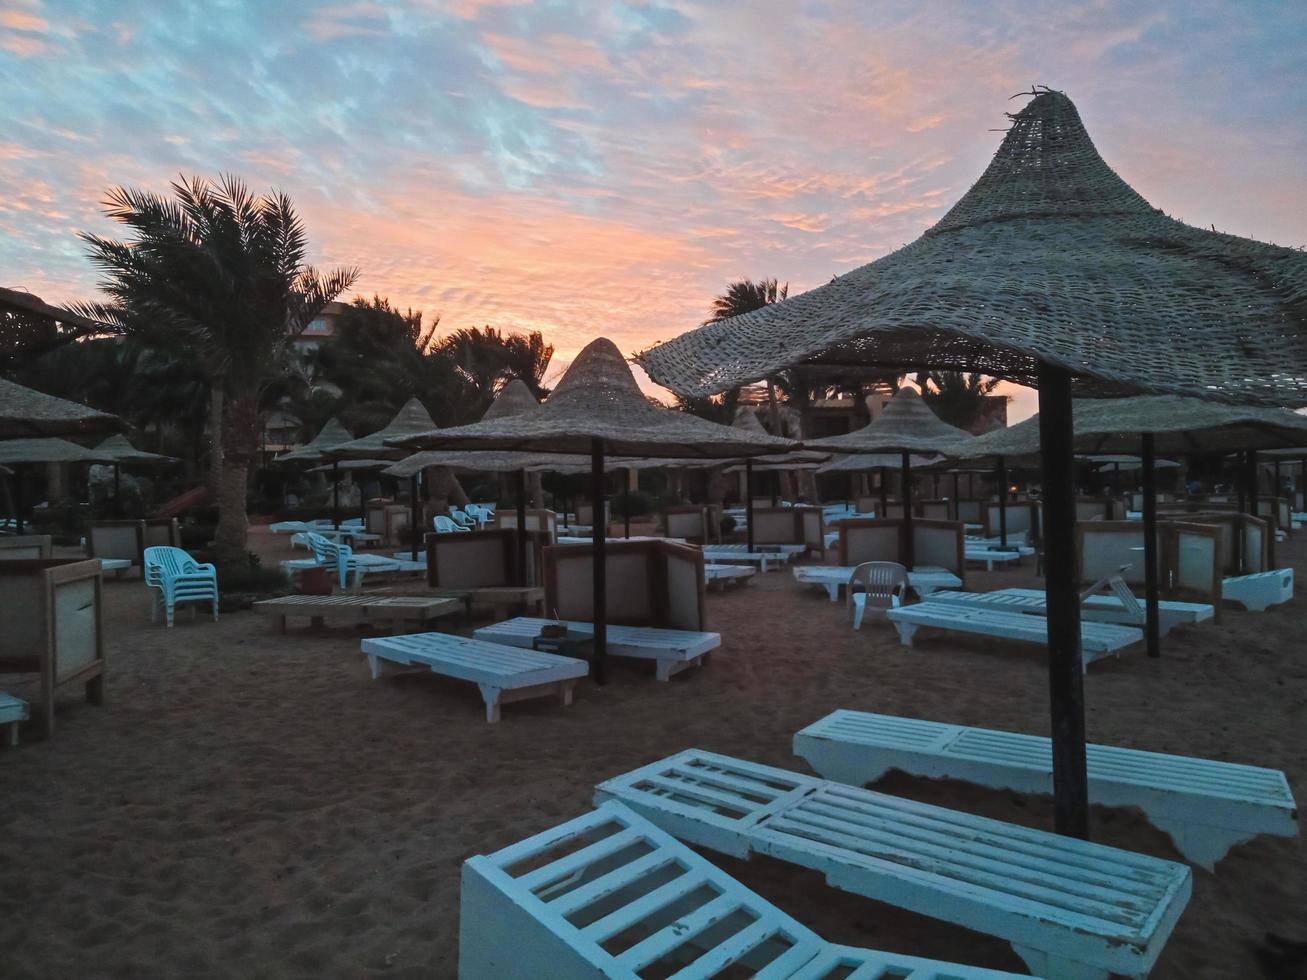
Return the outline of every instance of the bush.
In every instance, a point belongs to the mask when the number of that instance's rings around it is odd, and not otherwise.
[[[723,537],[731,535],[736,529],[737,523],[734,517],[729,515],[724,515],[721,519],[720,526]]]
[[[216,530],[216,524],[183,524],[179,528],[180,545],[182,549],[191,552],[208,548],[211,544]]]
[[[629,513],[632,518],[644,516],[654,513],[655,499],[651,494],[636,490],[618,493],[612,501],[611,508],[613,515],[617,517],[626,517],[629,508]]]

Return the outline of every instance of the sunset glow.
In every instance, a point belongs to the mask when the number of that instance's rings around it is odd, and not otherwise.
[[[93,298],[96,279],[75,232],[120,233],[99,212],[105,188],[117,183],[162,190],[176,174],[240,173],[252,186],[286,189],[305,216],[317,263],[361,267],[358,291],[440,316],[442,328],[540,329],[558,348],[554,374],[591,338],[608,335],[627,354],[696,325],[729,279],[775,276],[797,293],[907,243],[936,221],[981,172],[999,141],[1009,96],[1040,82],[1071,94],[1105,159],[1153,204],[1184,221],[1288,245],[1307,245],[1307,5],[1189,2],[1029,5],[983,2],[545,4],[498,0],[237,4],[0,0],[0,72],[5,90],[0,135],[0,285],[25,288],[55,302]],[[1011,417],[1029,415],[1034,399],[1024,392]]]

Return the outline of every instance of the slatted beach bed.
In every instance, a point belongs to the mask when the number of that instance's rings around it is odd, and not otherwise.
[[[27,703],[19,698],[6,692],[0,691],[0,730],[3,730],[3,742],[12,747],[18,744],[20,723],[29,717],[29,707]]]
[[[286,633],[287,621],[290,617],[308,618],[312,626],[318,626],[328,619],[385,626],[393,631],[399,629],[403,623],[414,623],[420,628],[439,618],[460,613],[464,607],[463,602],[455,598],[404,596],[384,596],[364,594],[341,594],[331,596],[309,595],[290,595],[254,602],[253,607],[256,612],[279,617],[281,633]]]
[[[698,750],[689,750],[598,785],[595,802],[619,801],[681,840],[738,857],[762,854],[821,872],[837,888],[1005,939],[1037,976],[1105,979],[1112,973],[1141,979],[1151,970],[1191,895],[1191,872],[1184,865],[1072,838],[1010,824]]]
[[[1223,578],[1221,595],[1223,600],[1236,602],[1249,611],[1261,612],[1273,605],[1284,603],[1293,598],[1293,568],[1277,569]]]
[[[734,584],[741,587],[748,584],[751,578],[756,574],[757,570],[749,566],[725,564],[706,563],[704,567],[704,572],[706,587],[723,589],[728,584]]]
[[[722,644],[719,633],[613,625],[609,624],[606,629],[607,655],[656,661],[656,676],[659,681],[667,681],[673,675],[694,666],[699,666],[708,654]],[[478,640],[531,650],[535,638],[540,635],[541,628],[560,621],[528,617],[519,617],[474,630],[474,635]],[[593,634],[593,624],[579,621],[564,621],[570,633]]]
[[[1089,743],[1087,750],[1090,802],[1112,806],[1134,806],[1142,810],[1152,824],[1168,833],[1178,850],[1191,861],[1209,870],[1235,845],[1260,834],[1295,836],[1298,831],[1296,804],[1284,773],[1273,769]],[[927,777],[960,779],[986,786],[1028,793],[1052,793],[1051,741],[1044,737],[839,709],[794,735],[794,751],[824,777],[859,786],[873,782],[892,769]]]
[[[828,977],[869,978],[911,977],[915,980],[1003,980],[1011,974],[829,943],[630,809],[610,801],[587,814],[491,854],[469,858],[462,867],[458,974],[461,980],[538,980],[549,976],[575,980],[631,980],[653,976],[694,980],[741,975],[778,980],[821,980]]]
[[[986,608],[970,608],[937,601],[932,597],[920,603],[886,610],[886,618],[896,626],[903,646],[913,647],[917,631],[924,628],[1047,645],[1047,620],[1042,617],[1015,612],[998,611]],[[1123,650],[1143,640],[1143,632],[1140,628],[1088,621],[1081,621],[1081,648],[1082,670],[1095,660],[1117,655]]]
[[[763,546],[755,546],[755,550],[749,552],[747,544],[722,544],[703,546],[704,561],[718,563],[736,563],[745,562],[758,564],[762,572],[768,572],[771,566],[785,564],[804,547],[800,545],[788,546],[781,545]]]
[[[930,602],[944,602],[957,607],[979,608],[1044,616],[1046,611],[1045,591],[1036,589],[1008,588],[985,593],[943,592],[930,596]],[[1132,603],[1125,603],[1115,595],[1093,595],[1081,598],[1081,620],[1136,626],[1143,625],[1145,614],[1144,605],[1131,595]],[[1213,619],[1215,612],[1213,605],[1202,603],[1167,601],[1159,601],[1159,626],[1161,635],[1165,635],[1177,626],[1195,624]]]
[[[363,639],[361,643],[362,652],[367,656],[374,681],[387,666],[426,668],[434,673],[477,683],[485,702],[488,722],[499,722],[501,704],[525,699],[558,695],[565,706],[571,703],[573,688],[578,680],[588,675],[589,666],[585,661],[531,650],[525,650],[442,633],[423,633],[401,636]]]

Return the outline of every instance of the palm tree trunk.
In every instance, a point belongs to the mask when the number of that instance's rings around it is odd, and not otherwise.
[[[210,446],[207,482],[211,496],[215,499],[219,498],[222,490],[224,429],[223,425],[224,409],[224,391],[220,381],[211,382],[209,397],[209,432]]]
[[[219,513],[214,542],[215,558],[222,562],[244,562],[246,558],[246,544],[248,528],[247,500],[249,467],[256,454],[258,442],[258,393],[253,391],[231,394],[225,401],[225,419],[220,421],[222,438],[219,450],[221,463],[217,497]]]
[[[783,437],[779,408],[776,398],[774,382],[769,377],[766,381],[768,398],[769,416],[773,436]],[[789,471],[780,471],[781,494],[787,499],[793,501],[795,497],[793,482]]]

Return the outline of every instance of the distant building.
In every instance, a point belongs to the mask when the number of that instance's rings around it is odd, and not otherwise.
[[[339,302],[331,302],[326,305],[318,316],[311,321],[300,334],[291,339],[295,348],[300,351],[315,349],[323,343],[335,338],[337,322],[342,313],[347,309],[347,304]]]

